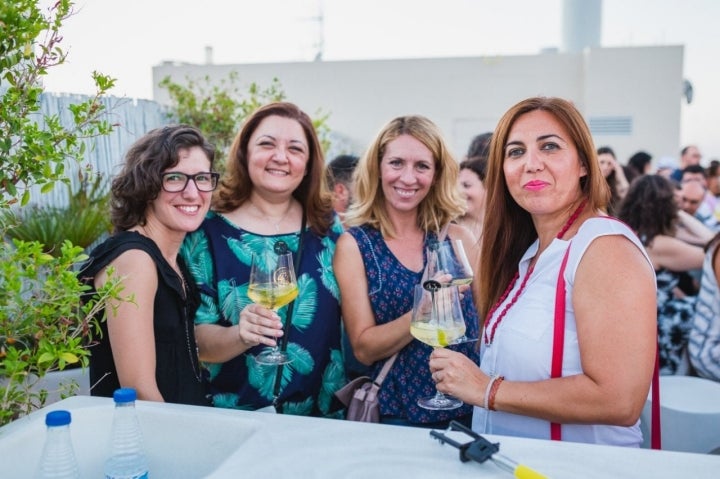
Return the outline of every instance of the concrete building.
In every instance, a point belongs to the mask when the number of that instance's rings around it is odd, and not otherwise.
[[[499,117],[514,103],[529,96],[558,96],[574,101],[589,123],[597,146],[608,145],[614,148],[621,163],[638,150],[646,150],[656,159],[680,149],[680,116],[683,82],[683,46],[616,48],[585,47],[579,51],[576,43],[570,48],[526,56],[347,61],[327,61],[228,65],[164,63],[153,68],[154,85],[167,76],[177,83],[208,76],[214,83],[236,71],[242,83],[268,85],[277,77],[290,100],[312,115],[317,109],[331,114],[327,122],[336,134],[345,139],[339,152],[361,153],[380,128],[393,117],[406,114],[423,114],[439,125],[458,159],[464,155],[471,139],[475,134],[493,130]],[[160,103],[168,103],[168,92],[155,86],[154,99]]]

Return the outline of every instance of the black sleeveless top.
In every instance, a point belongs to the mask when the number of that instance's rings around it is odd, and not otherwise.
[[[81,280],[92,288],[87,294],[95,294],[93,282],[96,275],[121,254],[132,249],[142,250],[150,255],[156,266],[158,285],[154,302],[154,339],[156,354],[156,381],[160,392],[166,402],[196,405],[209,405],[205,392],[205,384],[201,376],[201,367],[198,359],[193,324],[194,315],[199,303],[199,294],[183,261],[178,256],[178,264],[188,282],[187,301],[180,278],[164,258],[155,242],[139,233],[126,231],[112,236],[93,250],[88,261],[83,267],[80,273]],[[112,397],[114,391],[120,387],[110,345],[106,320],[101,320],[102,337],[95,338],[91,346],[90,371],[91,395]],[[132,316],[120,320],[133,321]]]

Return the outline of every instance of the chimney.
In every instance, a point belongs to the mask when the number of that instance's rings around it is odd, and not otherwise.
[[[212,65],[213,63],[213,47],[211,46],[205,46],[205,64],[208,65]]]
[[[601,38],[602,12],[602,0],[563,0],[562,7],[562,51],[568,53],[575,53],[580,52],[589,47],[599,47]]]

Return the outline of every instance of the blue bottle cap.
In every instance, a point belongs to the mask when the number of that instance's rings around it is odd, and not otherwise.
[[[121,388],[114,391],[113,398],[116,403],[123,403],[132,402],[136,400],[136,392],[134,388]]]
[[[46,426],[52,427],[69,425],[71,422],[71,415],[69,411],[63,410],[59,410],[55,411],[47,412],[45,422]]]

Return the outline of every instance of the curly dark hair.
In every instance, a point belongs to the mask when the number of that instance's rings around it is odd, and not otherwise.
[[[185,125],[174,125],[152,130],[143,136],[132,145],[126,155],[121,172],[113,179],[111,187],[111,219],[115,232],[125,231],[137,225],[145,225],[148,204],[157,198],[161,189],[163,172],[179,163],[179,150],[199,146],[208,157],[212,169],[216,149],[209,143],[198,129]]]
[[[658,175],[643,175],[632,182],[628,191],[619,208],[618,217],[634,230],[642,242],[646,246],[650,245],[655,237],[659,235],[674,235],[675,231],[678,212],[678,206],[674,197],[675,186],[665,177]]]

